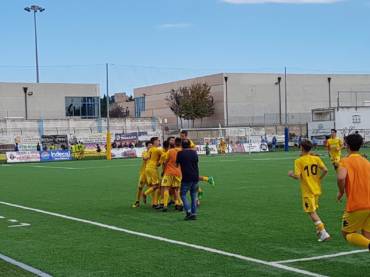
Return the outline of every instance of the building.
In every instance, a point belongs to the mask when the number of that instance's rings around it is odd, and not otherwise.
[[[77,118],[96,118],[100,116],[100,92],[98,84],[85,84],[41,83],[0,83],[0,119],[4,118],[37,119],[54,119]]]
[[[224,73],[218,74],[144,87],[134,89],[135,103],[135,117],[151,117],[166,118],[169,126],[174,127],[179,127],[179,121],[167,105],[166,99],[172,89],[177,89],[182,86],[188,86],[197,82],[206,83],[211,86],[211,90],[215,103],[215,114],[211,117],[203,120],[203,127],[234,126],[252,126],[285,125],[285,112],[287,108],[287,124],[305,124],[312,119],[312,109],[332,107],[336,107],[339,100],[343,105],[350,106],[361,105],[370,99],[370,94],[358,94],[356,100],[352,97],[346,97],[342,92],[361,92],[370,91],[370,75],[324,74],[287,74],[287,87],[285,83],[284,74]],[[287,105],[285,105],[285,89],[287,93]],[[200,127],[200,121],[196,123],[196,127]],[[184,127],[188,127],[187,122]]]
[[[110,106],[110,110],[114,110],[115,108],[119,107],[126,117],[134,117],[135,115],[135,103],[133,97],[128,96],[126,93],[122,92],[123,93],[115,93],[113,96],[113,102]]]

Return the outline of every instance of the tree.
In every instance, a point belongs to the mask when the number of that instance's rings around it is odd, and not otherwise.
[[[181,122],[181,128],[182,126],[182,119],[188,120],[192,120],[192,125],[194,128],[194,123],[196,119],[200,119],[202,123],[203,118],[213,115],[215,110],[214,105],[214,100],[211,94],[211,88],[208,84],[204,83],[196,83],[188,87],[181,87],[177,90],[172,90],[167,98],[168,105],[175,115],[179,117]]]
[[[116,104],[111,107],[113,108],[110,108],[110,112],[109,114],[111,118],[124,118],[128,116],[128,110]]]

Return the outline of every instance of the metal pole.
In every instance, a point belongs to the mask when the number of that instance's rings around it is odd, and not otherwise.
[[[36,11],[32,12],[34,13],[34,28],[35,44],[35,49],[36,65],[36,82],[39,83],[39,72],[38,55],[38,51],[37,34],[37,28],[36,15]]]
[[[282,116],[281,118],[282,114],[281,99],[281,78],[279,75],[278,79],[278,83],[279,95],[279,124],[282,125]]]
[[[229,126],[229,122],[228,107],[228,77],[226,76],[224,77],[225,83],[225,87],[226,89],[225,94],[226,112],[226,126]]]
[[[328,86],[329,92],[328,90],[329,94],[329,108],[331,108],[331,79],[333,78],[329,77],[328,78]]]
[[[285,142],[284,149],[286,152],[289,151],[289,135],[288,120],[288,116],[287,99],[287,73],[286,66],[284,71],[285,91],[285,128],[284,132],[285,136]]]
[[[27,96],[27,91],[24,92],[25,107],[25,118],[27,121],[28,117],[28,111]]]
[[[107,160],[111,160],[112,159],[111,152],[111,139],[110,126],[109,107],[109,66],[107,62],[106,65],[106,96],[107,116],[106,121],[107,119],[107,125],[106,144],[106,158]]]

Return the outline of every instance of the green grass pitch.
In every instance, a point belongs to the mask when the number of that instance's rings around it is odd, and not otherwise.
[[[355,250],[342,239],[340,233],[340,221],[344,205],[336,202],[336,185],[334,172],[325,155],[324,160],[329,169],[329,175],[324,181],[319,213],[332,236],[332,240],[326,243],[317,243],[312,224],[302,210],[298,182],[288,178],[287,173],[293,166],[293,160],[298,156],[298,152],[202,157],[200,163],[201,174],[215,176],[216,188],[203,183],[204,194],[197,221],[185,222],[182,213],[173,211],[164,213],[152,210],[149,205],[134,209],[130,207],[134,200],[140,160],[82,161],[34,164],[0,165],[0,201],[62,214],[153,235],[212,248],[262,260],[268,262],[317,256]],[[0,227],[0,253],[55,276],[270,276],[305,276],[301,274],[264,265],[146,238],[36,212],[0,204]],[[329,276],[368,276],[370,267],[369,253],[359,253],[341,257],[286,264],[287,266]],[[0,276],[33,276],[28,273],[0,260]],[[9,228],[9,219],[30,223],[29,227]]]

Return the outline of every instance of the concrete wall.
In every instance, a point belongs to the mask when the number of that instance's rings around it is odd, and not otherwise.
[[[177,121],[176,117],[168,107],[166,99],[172,89],[177,89],[183,86],[189,86],[194,83],[200,82],[201,83],[207,82],[206,83],[211,86],[211,92],[215,102],[215,115],[211,118],[205,119],[203,122],[205,126],[209,125],[218,126],[219,123],[223,124],[224,120],[224,87],[223,74],[217,74],[186,80],[185,80],[140,88],[134,89],[134,96],[138,97],[146,95],[146,111],[140,116],[151,117],[167,118],[169,126],[177,126]],[[184,122],[184,127],[187,126],[187,122]],[[198,122],[198,127],[201,122]]]
[[[280,75],[281,79],[281,119],[283,124],[285,120],[285,105],[284,96],[285,86],[283,74],[260,74],[238,73],[224,73],[164,84],[139,88],[134,90],[135,97],[146,94],[146,111],[143,116],[167,117],[170,124],[176,124],[176,118],[169,109],[165,100],[170,90],[189,85],[196,82],[205,82],[212,86],[212,93],[215,99],[216,107],[216,112],[214,116],[204,121],[204,126],[215,127],[220,123],[225,126],[226,120],[225,85],[224,76],[228,76],[228,112],[229,126],[279,124],[279,96],[278,87],[275,83]],[[370,91],[370,75],[362,75],[288,74],[287,79],[288,117],[288,124],[303,124],[311,121],[311,109],[329,107],[329,92],[328,77],[331,77],[331,101],[332,107],[337,107],[337,91]],[[355,94],[341,94],[341,105],[355,105]],[[370,92],[357,96],[358,106],[370,101]]]
[[[51,84],[42,83],[38,84],[34,83],[0,83],[0,118],[10,117],[25,118],[25,98],[23,90],[23,87],[28,87],[28,92],[33,92],[32,96],[27,96],[28,118],[31,119],[37,119],[41,118],[48,119],[57,119],[66,118],[65,113],[65,96],[78,97],[100,97],[99,85],[93,84]]]

